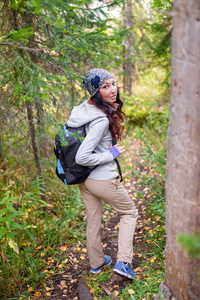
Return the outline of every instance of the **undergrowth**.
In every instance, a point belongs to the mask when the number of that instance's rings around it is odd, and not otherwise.
[[[168,106],[164,106],[160,109],[158,114],[154,113],[148,116],[145,123],[141,126],[134,126],[129,123],[129,133],[131,132],[135,137],[141,141],[143,146],[141,147],[139,155],[144,159],[141,165],[133,161],[132,174],[133,178],[139,181],[141,188],[137,193],[137,198],[141,199],[145,205],[147,214],[146,231],[142,234],[142,239],[147,245],[147,252],[142,253],[142,265],[141,263],[142,276],[139,277],[131,284],[122,291],[121,298],[125,300],[128,299],[138,300],[145,299],[154,299],[159,290],[160,283],[164,280],[165,269],[164,260],[165,234],[165,182],[166,162],[167,136],[169,116],[169,110]]]
[[[47,281],[50,275],[48,268],[49,264],[53,263],[56,267],[67,258],[64,252],[60,252],[60,248],[72,243],[73,240],[85,240],[85,222],[83,222],[84,214],[83,204],[80,198],[80,193],[78,187],[66,187],[66,193],[62,193],[60,197],[55,197],[50,193],[46,202],[40,199],[42,192],[39,179],[33,181],[27,190],[21,191],[20,195],[16,195],[16,187],[14,182],[3,188],[0,203],[0,248],[1,252],[0,271],[0,299],[7,299],[17,295],[23,299],[27,299],[31,291]]]

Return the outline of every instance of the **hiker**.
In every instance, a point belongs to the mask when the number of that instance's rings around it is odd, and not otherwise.
[[[86,73],[83,83],[90,95],[90,99],[75,107],[74,108],[68,121],[68,126],[75,127],[85,125],[86,131],[86,136],[79,148],[76,157],[76,163],[85,166],[96,166],[87,179],[79,185],[80,191],[85,205],[87,218],[87,246],[90,265],[92,274],[100,272],[103,267],[111,264],[112,260],[111,256],[104,256],[101,244],[101,225],[103,210],[103,201],[112,207],[120,216],[120,222],[118,242],[118,249],[117,260],[113,272],[119,274],[128,278],[133,279],[135,274],[130,265],[132,261],[133,251],[133,239],[136,223],[137,215],[137,211],[127,192],[120,181],[120,176],[116,171],[116,158],[125,151],[124,147],[118,144],[114,145],[116,138],[121,141],[123,130],[122,124],[124,115],[122,108],[123,102],[121,101],[115,79],[109,72],[103,69],[92,69]]]

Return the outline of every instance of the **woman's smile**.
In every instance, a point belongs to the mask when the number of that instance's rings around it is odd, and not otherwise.
[[[117,88],[116,83],[114,78],[108,78],[103,84],[99,90],[99,91],[101,94],[103,101],[109,104],[113,104],[116,100],[117,94]]]

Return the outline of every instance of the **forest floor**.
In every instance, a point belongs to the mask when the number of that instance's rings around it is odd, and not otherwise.
[[[61,299],[74,300],[83,299],[85,298],[80,298],[78,287],[81,281],[85,282],[91,295],[91,299],[112,299],[119,300],[118,296],[124,288],[129,286],[133,281],[122,277],[113,273],[112,272],[117,256],[117,239],[119,224],[119,216],[114,212],[106,208],[104,213],[105,219],[103,233],[103,247],[105,255],[110,255],[112,258],[112,262],[111,266],[105,268],[105,272],[102,272],[97,275],[90,274],[89,260],[87,255],[86,244],[82,245],[82,244],[67,245],[60,251],[65,251],[68,258],[63,269],[53,273],[49,280],[46,287],[46,291],[41,292],[44,298],[38,298],[37,293],[33,296],[32,300],[41,299],[59,300]],[[137,273],[135,280],[143,278],[143,269],[141,265],[143,258],[142,254],[148,252],[149,246],[143,236],[146,229],[146,224],[148,218],[144,201],[137,196],[139,191],[143,192],[147,201],[149,197],[149,192],[147,187],[142,187],[140,184],[140,178],[136,179],[132,177],[131,167],[129,171],[125,175],[126,178],[123,184],[133,201],[138,210],[139,214],[134,239],[134,248],[132,269]],[[141,151],[142,142],[134,138],[130,138],[125,155],[125,163],[131,166],[134,161],[134,168],[139,168],[139,171],[144,173],[146,168],[142,166],[143,162]],[[95,287],[99,290],[98,296],[96,296]],[[88,296],[84,300],[89,300]],[[103,278],[101,281],[101,273]],[[108,281],[104,279],[108,277]]]

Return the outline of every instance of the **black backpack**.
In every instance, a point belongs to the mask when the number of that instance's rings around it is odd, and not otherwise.
[[[76,164],[75,159],[76,154],[81,143],[86,135],[85,125],[78,127],[74,128],[70,127],[66,124],[58,133],[55,138],[55,145],[54,152],[57,158],[56,174],[62,182],[68,185],[72,185],[79,184],[85,181],[91,172],[96,166],[93,167],[89,166],[83,166]]]

